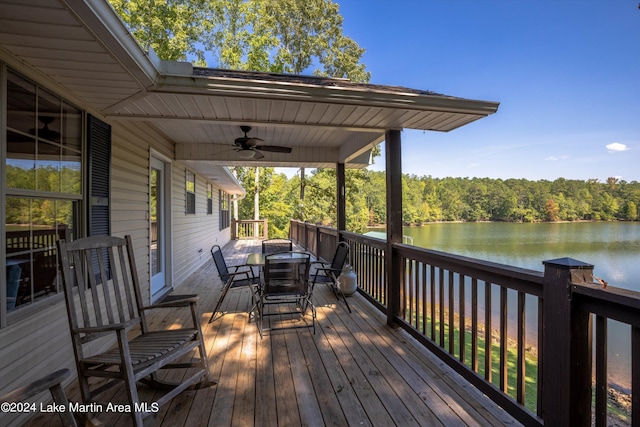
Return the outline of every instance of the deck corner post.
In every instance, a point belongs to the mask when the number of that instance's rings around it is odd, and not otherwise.
[[[401,151],[401,131],[397,129],[386,130],[385,139],[386,173],[387,243],[385,261],[385,270],[387,293],[387,324],[391,326],[395,325],[397,317],[400,313],[400,301],[402,277],[401,258],[393,248],[395,243],[402,243],[402,184]]]
[[[337,211],[337,221],[338,239],[340,242],[341,238],[340,232],[346,230],[346,190],[345,167],[345,163],[337,163],[336,167],[336,171]]]
[[[540,369],[540,415],[546,425],[591,425],[591,415],[592,351],[591,345],[592,329],[590,314],[577,309],[572,303],[571,284],[578,281],[584,281],[593,276],[593,265],[569,258],[562,258],[542,262],[544,266],[543,310]]]

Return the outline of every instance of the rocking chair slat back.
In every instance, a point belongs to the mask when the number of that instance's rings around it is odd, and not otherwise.
[[[186,389],[211,385],[208,369],[205,346],[196,305],[198,295],[171,295],[163,302],[152,305],[143,305],[131,237],[92,236],[67,243],[64,239],[58,241],[58,251],[82,401],[86,403],[92,402],[108,388],[123,382],[132,408],[139,408],[138,382],[169,390],[155,401],[160,407]],[[179,329],[148,331],[144,311],[163,309],[189,311],[192,318]],[[159,369],[181,369],[181,382],[169,382],[157,375]],[[140,409],[133,409],[131,416],[136,426],[143,426],[143,419],[152,413]],[[91,340],[105,337],[105,344],[109,344],[106,334],[115,346],[107,350],[102,349],[107,345],[87,345]],[[109,378],[114,379],[101,386],[89,381],[90,377]],[[196,350],[200,358],[182,360]],[[183,377],[185,368],[193,368],[191,376]]]
[[[143,314],[138,310],[140,306],[134,284],[135,262],[127,247],[127,239],[104,236],[90,241],[83,240],[67,243],[62,241],[60,256],[65,259],[61,262],[64,276],[75,280],[63,280],[72,329],[98,327],[135,320],[140,323],[144,321]],[[99,337],[99,333],[84,336],[83,343]],[[73,297],[76,289],[78,298]]]

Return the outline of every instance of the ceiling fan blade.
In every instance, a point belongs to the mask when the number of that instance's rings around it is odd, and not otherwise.
[[[263,142],[265,141],[263,139],[250,137],[249,139],[248,137],[244,143],[244,144],[249,147],[254,147]]]
[[[261,145],[253,147],[258,150],[271,152],[282,153],[289,153],[293,152],[291,147],[287,147],[270,145]]]
[[[257,151],[254,151],[254,154],[253,159],[256,160],[260,160],[260,159],[264,158],[264,155],[261,153]]]

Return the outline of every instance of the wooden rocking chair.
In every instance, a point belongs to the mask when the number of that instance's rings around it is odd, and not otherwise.
[[[69,322],[77,368],[82,401],[86,404],[97,401],[95,397],[109,388],[124,382],[134,424],[142,427],[144,418],[153,412],[146,412],[144,403],[148,403],[149,410],[157,409],[149,402],[140,402],[136,383],[141,382],[150,386],[167,389],[167,393],[154,401],[159,407],[186,389],[193,389],[216,384],[210,381],[204,342],[196,307],[197,295],[171,296],[161,303],[148,306],[143,305],[136,268],[131,237],[94,236],[66,243],[64,239],[58,242],[59,255]],[[147,324],[146,316],[147,310],[182,307],[190,309],[192,324],[178,329],[150,331]],[[158,379],[157,374],[158,369],[185,368],[196,367],[195,372],[189,370],[181,383],[169,383]],[[196,348],[200,359],[181,364],[182,357],[188,357]],[[94,341],[105,336],[116,342],[115,346],[105,351],[105,341]],[[100,377],[109,381],[102,381],[92,389],[96,381],[89,382],[89,377]]]

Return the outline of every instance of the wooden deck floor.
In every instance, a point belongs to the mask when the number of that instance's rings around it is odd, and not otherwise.
[[[178,289],[178,293],[197,293],[202,297],[199,301],[212,378],[219,382],[216,387],[183,393],[145,422],[147,426],[175,427],[180,426],[349,426],[458,426],[519,425],[516,421],[490,401],[402,331],[386,326],[384,316],[358,294],[348,299],[354,313],[350,314],[325,286],[317,287],[314,297],[318,313],[316,334],[309,328],[267,332],[261,340],[255,323],[249,320],[250,293],[247,289],[230,291],[222,307],[224,315],[211,324],[207,323],[220,292],[220,283],[213,262],[209,262],[191,277],[190,283]],[[241,264],[249,252],[260,252],[259,242],[237,240],[224,248],[228,264]],[[107,426],[131,425],[130,418],[121,414],[101,412],[98,419]],[[60,426],[60,420],[53,414],[38,414],[28,426]],[[164,317],[152,319],[157,326],[174,327],[181,322],[179,314],[165,313]],[[70,400],[80,401],[75,381],[67,390]],[[121,388],[107,397],[113,401],[124,403]],[[140,399],[153,403],[154,391],[146,388]]]

